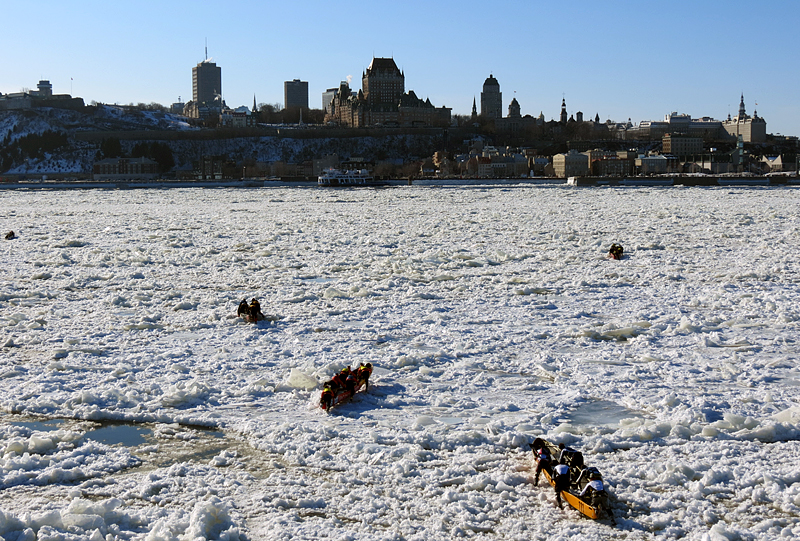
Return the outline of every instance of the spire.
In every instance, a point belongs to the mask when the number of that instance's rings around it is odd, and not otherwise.
[[[255,113],[257,112],[257,108],[256,97],[254,93],[253,107],[252,112]]]
[[[476,99],[474,96],[473,100],[472,113],[472,117],[473,119],[477,117]]]
[[[565,99],[566,98],[562,97],[562,104],[561,108],[560,121],[562,124],[566,124],[568,119],[566,106]]]
[[[746,113],[743,94],[742,92],[741,99],[739,109],[739,119],[742,120],[746,117]]]

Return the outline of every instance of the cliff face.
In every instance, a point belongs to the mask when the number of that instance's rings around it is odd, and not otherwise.
[[[117,138],[122,155],[129,155],[137,144],[156,141],[169,145],[177,168],[186,167],[205,155],[224,156],[235,162],[245,161],[300,163],[317,158],[334,154],[343,159],[357,155],[371,161],[402,161],[431,155],[442,142],[442,130],[419,130],[408,133],[384,130],[364,131],[282,127],[242,130],[203,130],[190,126],[183,117],[151,111],[134,111],[119,107],[100,105],[77,111],[44,108],[33,110],[0,112],[0,174],[89,173],[95,160],[105,157],[101,151],[103,141]]]

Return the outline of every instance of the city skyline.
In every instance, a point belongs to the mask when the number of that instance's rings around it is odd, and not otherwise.
[[[742,1],[672,2],[667,10],[624,0],[599,7],[589,2],[515,4],[511,1],[488,4],[473,2],[380,2],[335,14],[324,1],[265,7],[257,2],[236,0],[225,6],[230,18],[209,15],[209,6],[181,1],[164,4],[125,1],[110,5],[89,0],[80,11],[46,0],[35,9],[17,3],[3,8],[9,19],[15,21],[0,38],[3,57],[0,93],[10,93],[34,87],[40,78],[51,81],[54,93],[70,93],[90,101],[119,104],[188,101],[192,98],[192,68],[204,59],[206,39],[210,59],[222,69],[223,97],[229,106],[252,105],[254,95],[259,103],[283,103],[284,81],[308,80],[309,107],[321,108],[321,93],[352,77],[351,88],[360,89],[361,75],[373,57],[393,57],[406,77],[406,89],[460,115],[468,115],[489,74],[498,80],[503,97],[503,116],[516,96],[522,113],[557,120],[564,96],[570,116],[580,110],[586,118],[618,121],[658,120],[671,111],[723,119],[737,114],[740,94],[744,94],[747,111],[767,119],[770,134],[800,135],[800,105],[797,100],[800,75],[792,26],[798,19],[800,3],[767,1],[759,11]]]

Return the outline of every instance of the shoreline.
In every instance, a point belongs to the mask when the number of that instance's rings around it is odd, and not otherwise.
[[[794,176],[753,177],[745,176],[675,176],[661,177],[581,177],[576,179],[548,178],[484,179],[486,178],[417,179],[410,182],[406,179],[396,179],[388,180],[381,186],[375,186],[371,188],[381,188],[411,186],[512,186],[518,185],[533,186],[607,187],[663,187],[688,186],[711,187],[752,187],[793,186],[800,185],[800,177]],[[316,181],[277,180],[267,179],[244,179],[238,180],[111,180],[104,181],[84,180],[71,181],[57,180],[41,180],[6,182],[0,183],[0,190],[58,190],[81,189],[105,189],[110,190],[143,189],[202,188],[246,188],[285,187],[338,189],[351,187],[320,187]]]

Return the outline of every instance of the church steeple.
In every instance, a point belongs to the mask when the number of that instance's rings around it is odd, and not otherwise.
[[[256,97],[254,93],[253,107],[252,110],[253,113],[256,113],[257,111]]]
[[[474,96],[473,100],[472,113],[472,117],[473,121],[477,116],[476,99]]]
[[[566,98],[562,97],[562,104],[561,108],[560,121],[562,124],[566,124],[568,120],[567,110],[566,108],[565,99]]]
[[[745,118],[746,117],[746,113],[743,94],[742,92],[741,99],[739,109],[739,119],[741,120]]]

